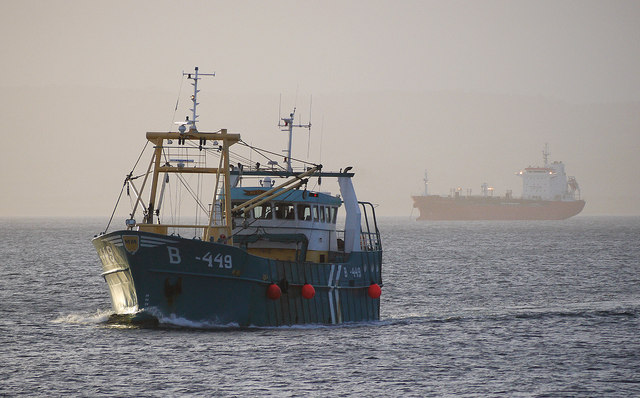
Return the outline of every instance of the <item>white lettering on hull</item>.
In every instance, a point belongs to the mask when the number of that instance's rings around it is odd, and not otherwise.
[[[172,264],[179,264],[181,263],[181,259],[179,251],[179,249],[175,247],[169,246],[167,246],[169,258],[169,262]]]

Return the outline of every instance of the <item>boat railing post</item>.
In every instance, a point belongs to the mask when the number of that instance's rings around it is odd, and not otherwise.
[[[227,129],[221,129],[221,136],[222,134],[223,148],[222,155],[224,158],[224,182],[223,180],[225,195],[224,205],[225,207],[225,218],[226,234],[229,244],[233,244],[231,233],[232,218],[231,209],[231,188],[229,183],[230,179],[229,162],[229,143],[227,137]]]

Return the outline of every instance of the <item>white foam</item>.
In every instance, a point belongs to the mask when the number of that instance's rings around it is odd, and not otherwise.
[[[166,326],[172,326],[188,328],[206,329],[213,328],[237,328],[240,326],[236,323],[232,323],[224,324],[218,323],[214,321],[194,321],[171,314],[167,317],[168,316],[163,316],[157,317],[160,324]]]
[[[236,328],[240,328],[239,324],[235,323],[229,323],[225,324],[214,321],[205,320],[199,321],[193,321],[182,317],[178,317],[174,314],[167,316],[158,316],[157,313],[152,315],[157,317],[160,325],[166,326],[186,328],[205,329]],[[383,326],[391,323],[390,322],[380,321],[364,321],[362,322],[349,322],[335,325],[327,324],[299,324],[275,326],[260,326],[250,325],[247,329],[288,329],[299,330],[316,329],[339,328],[352,328],[372,326]]]
[[[76,313],[64,315],[60,316],[52,321],[53,323],[70,324],[97,324],[106,322],[110,316],[114,313],[112,310],[96,310],[96,313]]]

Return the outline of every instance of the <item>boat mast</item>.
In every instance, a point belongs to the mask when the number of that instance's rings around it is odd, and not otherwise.
[[[147,135],[147,138],[155,144],[155,150],[153,155],[142,188],[153,165],[153,181],[151,185],[151,190],[149,204],[144,221],[147,224],[154,224],[154,204],[155,204],[158,179],[161,169],[160,163],[164,140],[173,138],[176,134],[179,142],[183,143],[188,139],[190,140],[196,138],[200,140],[200,150],[204,142],[211,136],[215,137],[220,136],[223,142],[222,158],[225,158],[224,167],[226,180],[228,180],[228,149],[229,145],[227,137],[226,129],[222,129],[220,135],[216,134],[199,134],[196,125],[198,116],[197,111],[197,96],[199,91],[198,86],[198,82],[202,76],[215,76],[215,73],[210,74],[206,73],[200,73],[196,65],[194,73],[187,73],[183,72],[183,76],[187,76],[187,78],[193,80],[192,86],[195,88],[191,97],[193,107],[189,110],[192,112],[191,120],[187,115],[185,123],[179,123],[179,133],[152,134],[153,138]],[[220,167],[215,171],[218,177],[220,173]],[[230,205],[226,212],[230,213]],[[192,171],[196,172],[197,168],[194,167]],[[186,125],[190,125],[187,132]]]
[[[197,105],[200,105],[197,101],[197,95],[200,90],[198,90],[198,81],[202,78],[199,76],[215,76],[215,73],[209,74],[199,73],[199,69],[196,65],[195,69],[195,73],[187,73],[183,72],[183,76],[187,76],[187,78],[193,80],[192,86],[194,87],[194,92],[191,98],[193,105],[191,109],[192,113],[192,117],[190,121],[188,117],[185,123],[190,125],[189,131],[197,132],[196,123],[199,116],[196,111]]]
[[[548,165],[548,158],[550,154],[549,151],[548,147],[548,143],[545,143],[545,148],[544,146],[543,154],[544,166],[547,167]]]
[[[424,184],[424,196],[428,196],[428,174],[426,168],[424,174],[424,180],[423,178]]]
[[[189,129],[189,133],[197,133],[196,122],[199,115],[197,113],[197,107],[198,81],[202,78],[199,76],[215,76],[215,73],[211,74],[205,74],[199,73],[199,69],[196,65],[195,69],[195,73],[187,73],[183,72],[183,76],[187,76],[187,78],[193,80],[192,86],[194,87],[194,92],[191,98],[193,105],[191,109],[192,113],[192,117],[190,121],[188,116],[185,122],[180,125],[179,128],[180,136],[179,141],[184,141],[183,135],[186,129],[185,125],[190,125]],[[155,140],[155,151],[152,160],[155,164],[153,175],[149,205],[145,222],[149,224],[153,224],[154,214],[154,205],[156,194],[158,180],[162,149],[163,149],[163,139],[162,138]]]
[[[295,127],[306,128],[311,129],[311,123],[305,124],[306,125],[301,124],[295,125],[294,120],[296,109],[294,106],[293,112],[289,114],[289,118],[281,118],[282,123],[277,124],[280,127],[285,127],[287,128],[280,131],[288,131],[288,142],[286,162],[287,162],[287,171],[291,173],[292,172],[291,159],[292,137],[293,128]]]

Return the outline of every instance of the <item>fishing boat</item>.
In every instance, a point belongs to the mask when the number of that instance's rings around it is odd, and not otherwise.
[[[312,127],[295,122],[295,111],[280,120],[279,126],[290,135],[285,162],[279,163],[280,155],[248,145],[239,134],[223,129],[204,133],[197,129],[198,82],[204,77],[215,75],[202,73],[196,67],[193,73],[183,73],[193,86],[191,117],[179,123],[178,131],[145,133],[151,148],[149,165],[138,174],[133,170],[127,174],[120,195],[126,190],[132,207],[122,229],[109,232],[110,220],[105,230],[92,240],[102,263],[102,275],[107,283],[115,316],[138,320],[184,319],[209,325],[270,326],[376,321],[380,316],[382,246],[373,204],[358,200],[352,181],[354,174],[349,167],[333,172],[324,171],[322,165],[291,159],[293,127]],[[330,179],[337,181],[340,193],[336,195],[323,191],[321,183]],[[233,149],[238,148],[265,158],[261,164]],[[184,210],[186,201],[193,202],[194,213]]]
[[[522,178],[523,186],[522,198],[515,198],[509,189],[504,196],[494,196],[494,188],[485,183],[481,184],[481,195],[471,195],[470,190],[464,195],[461,188],[452,189],[449,196],[431,195],[428,191],[428,177],[425,171],[424,184],[424,194],[412,196],[414,207],[420,210],[419,220],[563,220],[579,214],[585,206],[585,201],[580,198],[580,189],[576,177],[566,175],[564,162],[558,161],[550,162],[548,145],[545,145],[543,152],[544,166],[530,166],[516,173]]]

